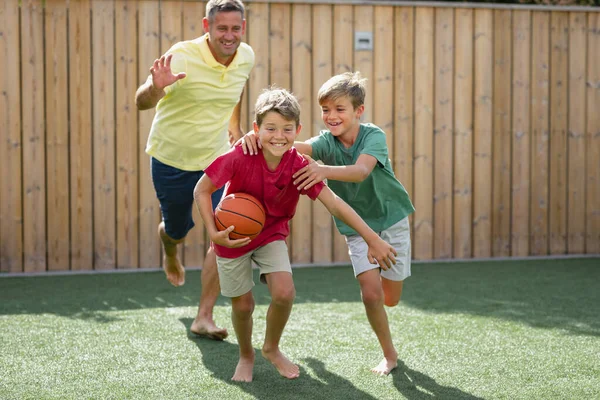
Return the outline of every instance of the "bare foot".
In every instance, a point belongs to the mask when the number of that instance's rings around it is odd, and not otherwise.
[[[227,329],[222,328],[218,328],[212,320],[204,319],[200,319],[196,318],[193,322],[190,328],[190,331],[195,334],[200,336],[204,336],[216,340],[224,340],[228,335]]]
[[[251,382],[253,378],[254,355],[250,358],[240,358],[236,367],[235,373],[231,379],[232,381],[245,382]]]
[[[263,348],[262,354],[265,358],[271,362],[282,376],[289,379],[294,379],[299,377],[300,372],[299,367],[288,359],[278,350],[271,352],[266,352]]]
[[[168,281],[174,286],[182,286],[185,282],[185,270],[181,263],[177,257],[169,257],[165,256],[163,259],[164,268]]]
[[[396,358],[389,360],[385,357],[379,364],[379,365],[371,369],[372,372],[377,374],[381,376],[388,375],[392,370],[396,368],[398,364]]]

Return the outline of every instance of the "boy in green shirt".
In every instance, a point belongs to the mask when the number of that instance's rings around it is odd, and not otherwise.
[[[393,344],[384,304],[390,307],[398,304],[403,289],[403,280],[410,276],[411,248],[408,215],[415,211],[407,192],[395,176],[388,155],[385,133],[378,127],[369,123],[361,123],[360,118],[364,112],[365,82],[358,72],[348,73],[333,76],[318,91],[318,100],[322,110],[322,118],[328,130],[321,131],[320,135],[305,142],[295,142],[294,146],[311,162],[293,176],[299,190],[305,190],[326,179],[331,190],[349,204],[379,236],[393,246],[397,253],[396,264],[389,268],[369,263],[367,256],[367,245],[355,231],[338,219],[334,217],[337,228],[346,238],[355,275],[360,285],[362,297],[368,319],[382,347],[384,358],[372,371],[381,375],[387,375],[396,367],[398,354]],[[256,153],[256,139],[247,134],[242,141],[244,148],[252,154]],[[325,166],[312,161],[311,156],[316,160],[321,160]]]

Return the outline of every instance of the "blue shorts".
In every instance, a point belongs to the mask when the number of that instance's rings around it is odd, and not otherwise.
[[[170,238],[177,240],[184,238],[187,234],[195,225],[192,216],[192,210],[194,206],[194,198],[193,193],[196,185],[200,178],[204,175],[204,171],[186,171],[166,165],[153,157],[151,159],[151,170],[153,183],[160,205],[163,220],[165,224],[165,231]],[[213,211],[219,203],[225,187],[223,187],[212,193],[212,199]]]

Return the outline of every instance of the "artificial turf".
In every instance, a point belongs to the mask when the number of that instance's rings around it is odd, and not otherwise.
[[[256,303],[253,343],[257,352],[253,383],[240,384],[229,381],[237,361],[237,346],[231,325],[229,301],[221,296],[214,311],[217,322],[228,328],[232,336],[220,343],[188,334],[199,296],[199,271],[188,271],[186,286],[173,289],[160,272],[0,278],[0,399],[470,399],[600,399],[600,259],[570,259],[413,264],[413,276],[407,280],[400,306],[388,309],[393,338],[400,355],[399,367],[388,377],[375,377],[368,371],[382,358],[379,345],[366,319],[357,284],[350,267],[296,268],[293,274],[298,295],[281,344],[283,352],[300,365],[302,377],[293,381],[284,380],[260,355],[269,298],[265,285],[257,284],[254,290]]]

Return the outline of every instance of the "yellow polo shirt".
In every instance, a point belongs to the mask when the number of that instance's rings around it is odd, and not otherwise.
[[[180,42],[174,45],[166,54],[173,54],[171,65],[173,73],[186,72],[186,77],[165,88],[166,95],[158,102],[146,148],[146,153],[163,163],[183,170],[192,171],[203,170],[217,157],[229,149],[228,136],[228,125],[234,109],[239,100],[254,63],[254,52],[248,44],[241,43],[230,65],[226,67],[215,60],[209,48],[207,33],[201,37],[194,40]]]

